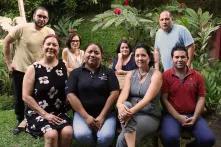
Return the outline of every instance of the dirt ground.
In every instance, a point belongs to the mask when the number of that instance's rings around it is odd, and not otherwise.
[[[213,115],[207,118],[208,123],[210,127],[213,131],[216,137],[216,143],[214,147],[221,147],[221,114],[216,114],[218,115]]]

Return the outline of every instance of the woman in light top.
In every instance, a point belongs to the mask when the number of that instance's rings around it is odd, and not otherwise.
[[[128,41],[126,40],[121,40],[119,44],[118,45],[116,52],[117,52],[117,56],[115,59],[114,57],[112,69],[114,70],[116,74],[126,75],[128,71],[132,70],[136,68],[136,66],[133,53],[132,50],[132,49]]]
[[[75,32],[71,32],[68,39],[66,43],[67,47],[68,48],[64,48],[62,53],[62,57],[63,61],[65,64],[67,68],[68,74],[74,69],[80,67],[82,65],[83,61],[84,51],[82,50],[80,50],[80,46],[81,40],[79,35]]]

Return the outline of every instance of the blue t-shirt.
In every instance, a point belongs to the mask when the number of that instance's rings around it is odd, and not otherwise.
[[[160,29],[157,31],[155,39],[155,43],[154,47],[158,49],[159,49],[160,54],[161,58],[161,61],[163,65],[164,71],[172,67],[173,66],[171,54],[172,49],[174,48],[176,44],[184,45],[186,47],[194,43],[194,41],[190,33],[186,27],[179,25],[175,24],[172,26],[172,30],[169,32],[163,31],[165,30]]]

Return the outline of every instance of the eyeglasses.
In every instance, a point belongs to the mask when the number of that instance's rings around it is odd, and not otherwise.
[[[41,14],[37,15],[39,18],[47,19],[48,17],[44,15],[39,15]]]
[[[73,42],[80,42],[80,40],[71,40],[71,44]]]

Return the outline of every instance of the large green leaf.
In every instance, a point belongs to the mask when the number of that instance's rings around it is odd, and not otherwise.
[[[111,26],[118,18],[116,17],[114,18],[113,18],[109,20],[103,25],[102,29],[105,29]]]

